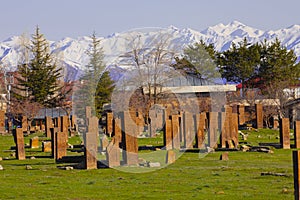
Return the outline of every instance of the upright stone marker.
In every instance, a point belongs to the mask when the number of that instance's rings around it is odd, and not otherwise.
[[[6,132],[5,131],[5,112],[2,110],[0,110],[0,133]]]
[[[107,146],[108,148],[109,142],[109,141],[106,135],[104,134],[101,139],[100,142],[101,140],[101,146],[100,144],[101,148],[101,151],[106,151]]]
[[[97,133],[95,132],[89,132],[85,134],[85,168],[88,169],[97,169]]]
[[[18,128],[12,131],[14,131],[15,142],[16,144],[16,158],[19,160],[24,160],[26,159],[25,154],[24,137],[23,133],[23,129],[22,128]]]
[[[179,120],[179,116],[177,115],[172,115],[171,117],[172,127],[172,131],[173,145],[173,149],[180,149],[180,133]]]
[[[106,115],[106,133],[110,135],[112,134],[113,130],[113,113],[111,112],[107,112]]]
[[[61,116],[61,121],[60,119],[61,123],[61,132],[67,133],[66,134],[68,137],[68,130],[69,124],[69,120],[68,116],[64,115],[66,116]]]
[[[60,160],[61,159],[65,156],[67,155],[67,147],[66,134],[68,133],[62,132],[56,132],[56,160]]]
[[[193,142],[195,137],[194,122],[194,118],[192,113],[186,112],[183,115],[184,137],[184,148],[188,149],[192,149],[193,147]]]
[[[203,148],[204,148],[205,144],[205,126],[206,114],[204,113],[199,113],[201,114],[197,114],[195,115],[196,135],[196,148],[200,149]]]
[[[39,139],[37,136],[32,138],[30,140],[30,148],[39,148]]]
[[[295,144],[295,148],[300,148],[300,121],[295,121],[294,124],[294,136]]]
[[[295,200],[299,200],[300,198],[300,189],[299,191],[300,183],[300,152],[299,150],[297,151],[293,151],[293,166],[294,182],[294,194]]]
[[[164,145],[167,151],[168,150],[169,150],[173,148],[172,139],[172,124],[170,119],[167,119],[166,122],[164,130]]]
[[[22,128],[24,132],[27,132],[28,130],[28,121],[26,116],[22,116]]]
[[[263,105],[261,104],[255,104],[256,116],[256,128],[263,128]]]
[[[176,154],[173,150],[169,150],[167,151],[166,160],[166,164],[171,164],[175,162],[176,160]]]
[[[230,125],[231,129],[230,136],[235,148],[237,148],[239,142],[238,139],[238,114],[236,113],[232,113],[231,117],[231,121]]]
[[[119,118],[114,118],[113,123],[113,129],[114,137],[116,141],[116,143],[120,144],[119,143],[121,142],[122,138],[121,123],[121,119]]]
[[[280,121],[280,142],[282,146],[283,149],[290,149],[290,135],[289,122],[289,118],[282,118]]]
[[[43,141],[42,144],[42,151],[45,152],[51,152],[52,148],[51,145],[51,141]]]
[[[47,138],[51,138],[51,133],[50,128],[53,128],[54,127],[52,118],[48,116],[46,116],[45,119],[45,130],[46,136]]]
[[[218,129],[218,112],[210,112],[209,115],[209,131],[208,136],[209,134],[208,139],[209,147],[213,148],[215,147],[217,143]]]
[[[238,109],[237,107],[238,111],[238,121],[239,125],[243,125],[245,122],[245,109],[244,105],[238,105]]]
[[[57,137],[56,139],[57,134],[56,133],[58,132],[58,128],[56,127],[52,128],[50,128],[51,136],[51,150],[52,148],[51,153],[51,157],[55,159],[56,161],[56,147],[57,141],[56,143]]]
[[[137,133],[135,121],[131,118],[131,113],[128,111],[123,111],[121,115],[122,138],[122,146],[123,152],[122,150],[124,164],[129,165],[137,165],[138,163],[138,150]]]
[[[114,138],[112,138],[112,140],[107,147],[106,152],[106,156],[108,164],[108,168],[109,166],[110,168],[120,166],[120,152],[119,145],[118,141]]]

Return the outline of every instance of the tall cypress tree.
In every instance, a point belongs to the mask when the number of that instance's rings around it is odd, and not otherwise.
[[[32,36],[31,44],[29,47],[31,54],[31,58],[28,63],[24,63],[18,66],[18,71],[20,76],[17,78],[18,82],[14,89],[15,98],[16,97],[20,100],[29,100],[40,104],[46,107],[50,107],[54,105],[55,98],[60,89],[57,82],[61,75],[61,68],[58,68],[53,60],[50,50],[49,45],[43,34],[40,33],[39,27],[37,27],[35,32]]]

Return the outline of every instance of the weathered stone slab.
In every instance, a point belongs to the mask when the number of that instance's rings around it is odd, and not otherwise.
[[[68,116],[61,116],[60,119],[61,123],[61,127],[60,128],[61,132],[65,132],[67,136],[68,134],[69,120]]]
[[[121,117],[122,137],[122,145],[121,145],[123,150],[122,152],[124,164],[129,165],[137,165],[138,163],[138,149],[137,134],[137,130],[136,125],[134,121],[131,117],[130,111],[126,111],[121,113]]]
[[[52,118],[48,116],[46,116],[45,119],[45,133],[47,138],[51,138],[51,133],[50,128],[53,128],[54,126]]]
[[[106,151],[107,146],[108,148],[109,142],[108,137],[104,134],[100,140],[100,143],[101,151]]]
[[[0,110],[0,132],[4,132],[5,130],[5,112],[2,110]]]
[[[167,151],[166,160],[166,164],[171,164],[175,162],[176,160],[176,154],[173,150],[169,150]]]
[[[235,148],[237,148],[239,142],[238,139],[238,114],[236,113],[232,113],[231,116],[231,121],[230,125],[231,129],[230,136],[232,141]]]
[[[169,150],[173,148],[172,139],[172,124],[170,119],[167,119],[165,124],[164,133],[164,145],[167,151],[168,150]]]
[[[99,131],[99,120],[96,116],[92,116],[94,117],[87,118],[87,123],[88,127],[87,128],[88,132],[89,132],[92,133],[90,132],[97,133],[98,135]]]
[[[188,112],[184,112],[183,114],[183,118],[184,134],[184,148],[188,149],[192,149],[193,147],[193,142],[195,138],[194,121],[193,114]]]
[[[300,121],[295,121],[294,124],[294,136],[295,144],[295,148],[300,148]]]
[[[216,146],[218,138],[218,112],[209,112],[209,119],[207,120],[209,120],[208,124],[209,122],[208,135],[208,139],[209,147],[214,148]]]
[[[51,136],[51,157],[55,159],[56,161],[56,143],[57,137],[56,139],[57,134],[56,133],[58,132],[58,128],[56,127],[52,128],[50,128]]]
[[[205,147],[205,127],[206,113],[199,113],[201,114],[196,114],[195,116],[196,132],[196,148],[198,148],[200,149]]]
[[[21,128],[16,128],[13,132],[15,140],[16,146],[16,158],[19,160],[24,160],[26,159],[25,154],[24,137],[23,133],[23,129]]]
[[[299,200],[300,198],[300,188],[299,190],[300,184],[300,152],[298,149],[297,151],[293,151],[293,166],[294,182],[294,194],[295,200]]]
[[[85,168],[88,169],[97,169],[97,145],[98,147],[97,140],[97,136],[96,132],[89,132],[85,134],[84,133],[85,139]]]
[[[42,144],[42,151],[45,152],[51,152],[52,151],[51,142],[52,141],[43,141]]]
[[[106,151],[106,155],[108,166],[109,168],[120,166],[120,152],[119,145],[118,141],[114,138],[112,138],[112,140],[107,147]]]
[[[119,118],[114,118],[113,123],[113,134],[116,141],[116,142],[120,143],[122,139],[122,135],[121,124],[121,119]]]
[[[30,148],[39,148],[39,139],[37,136],[32,138],[30,140]]]
[[[106,115],[106,133],[110,135],[112,134],[113,130],[113,113],[111,112],[107,112]]]
[[[244,105],[238,105],[238,109],[237,107],[238,111],[238,121],[239,125],[243,125],[245,122],[245,109]]]
[[[173,149],[180,149],[180,133],[179,120],[179,116],[177,115],[173,115],[171,116],[172,130],[172,135],[173,145]]]
[[[68,133],[62,132],[57,132],[55,133],[56,135],[56,146],[55,144],[56,150],[56,160],[62,159],[63,157],[67,155],[67,147],[66,134]]]
[[[263,128],[263,105],[261,104],[255,104],[256,116],[256,128]]]
[[[290,133],[289,122],[289,118],[282,118],[280,121],[280,142],[282,146],[283,149],[290,149]]]

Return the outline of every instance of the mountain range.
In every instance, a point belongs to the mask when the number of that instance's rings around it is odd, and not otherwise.
[[[128,52],[128,39],[134,35],[139,36],[143,44],[150,44],[153,39],[163,32],[170,35],[170,44],[179,47],[179,52],[187,45],[200,41],[201,39],[208,44],[213,43],[217,51],[223,51],[231,47],[232,42],[240,42],[246,37],[250,43],[260,42],[265,39],[270,40],[277,38],[289,49],[293,49],[300,62],[300,25],[294,25],[283,29],[263,31],[246,25],[238,21],[234,21],[228,24],[222,24],[222,23],[209,27],[201,32],[188,28],[180,29],[173,26],[170,26],[166,28],[141,28],[121,33],[115,33],[105,37],[99,37],[104,51],[106,66],[116,66],[121,55]],[[57,55],[64,69],[65,79],[71,80],[77,79],[82,73],[88,63],[89,58],[86,52],[91,47],[91,38],[86,36],[75,38],[66,37],[58,41],[49,41],[50,47],[52,52]],[[10,71],[15,70],[18,63],[22,57],[22,44],[25,40],[23,36],[13,36],[1,42],[0,43],[0,65]]]

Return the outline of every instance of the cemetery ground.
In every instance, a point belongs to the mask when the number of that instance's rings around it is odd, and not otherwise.
[[[51,153],[42,152],[41,148],[34,149],[26,148],[26,160],[17,160],[11,150],[15,145],[12,135],[0,136],[0,155],[3,159],[0,162],[4,169],[0,171],[0,199],[69,199],[73,200],[94,199],[223,199],[294,199],[293,176],[292,149],[276,149],[271,147],[272,153],[256,152],[229,151],[229,160],[220,160],[220,156],[224,151],[213,152],[203,157],[198,151],[186,152],[174,163],[164,168],[146,173],[127,173],[116,169],[104,168],[93,170],[82,170],[78,169],[66,170],[61,169],[71,163],[56,163],[54,159],[50,158]],[[250,145],[255,146],[259,143],[279,143],[279,131],[263,129],[256,131],[242,131],[249,134],[247,141]],[[138,142],[140,146],[148,145],[161,146],[163,142],[162,136],[155,138],[139,138]],[[76,136],[69,139],[69,143],[76,145],[81,143],[81,137]],[[83,152],[73,152],[68,148],[68,156],[81,157]],[[42,135],[38,133],[25,137],[25,144],[29,144],[30,138]],[[150,150],[143,150],[138,153],[145,153]],[[293,145],[293,136],[290,143]],[[240,143],[244,141],[239,138]]]

